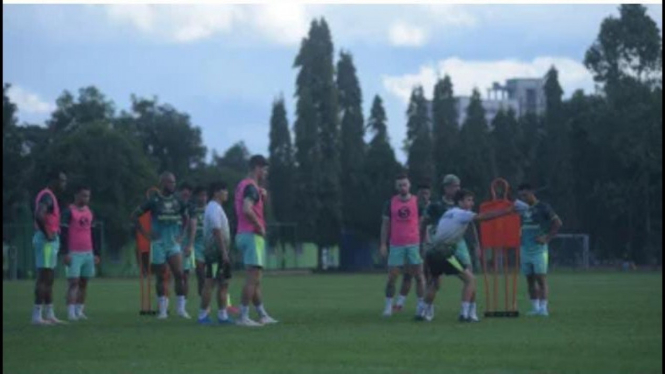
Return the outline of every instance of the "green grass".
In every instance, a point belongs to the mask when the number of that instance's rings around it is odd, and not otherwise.
[[[415,299],[410,295],[407,311],[387,319],[380,318],[383,302],[384,275],[266,275],[264,285],[265,303],[271,314],[282,322],[276,325],[253,329],[230,326],[203,326],[173,317],[165,321],[138,316],[138,281],[97,279],[91,285],[87,310],[90,320],[62,326],[39,327],[29,325],[33,282],[3,282],[3,373],[94,374],[167,373],[400,373],[604,373],[662,373],[662,275],[658,273],[560,273],[551,276],[550,318],[486,319],[478,324],[460,324],[456,321],[460,283],[454,279],[447,279],[437,300],[436,319],[430,323],[417,323],[411,320]],[[59,279],[56,284],[57,314],[65,318],[63,299],[65,281]],[[232,292],[236,302],[242,278],[233,278]],[[525,312],[529,306],[520,283],[520,309]],[[194,296],[188,306],[189,314],[196,315],[198,298]]]

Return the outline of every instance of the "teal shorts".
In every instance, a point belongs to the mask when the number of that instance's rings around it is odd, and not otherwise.
[[[526,250],[523,246],[521,250],[521,269],[524,275],[542,275],[547,274],[548,266],[548,245],[537,245],[536,250],[532,247]]]
[[[39,269],[43,268],[48,269],[55,269],[57,262],[57,257],[60,245],[59,237],[57,234],[53,241],[48,241],[46,237],[42,231],[37,231],[33,237],[33,244],[35,256],[36,268]]]
[[[195,242],[194,245],[194,253],[195,261],[202,263],[205,263],[205,246],[203,242],[203,241],[199,242]]]
[[[265,265],[265,241],[262,236],[251,233],[238,233],[235,239],[236,245],[243,257],[243,262],[246,267],[249,266],[259,267],[263,268]]]
[[[183,271],[188,271],[196,268],[195,261],[195,254],[193,250],[188,257],[183,255]]]
[[[422,264],[422,258],[420,254],[420,250],[419,245],[413,245],[409,246],[390,246],[388,260],[388,267],[399,267],[407,265],[418,265]]]
[[[469,268],[471,265],[471,259],[466,240],[462,239],[456,243],[456,250],[454,254],[459,263],[465,268]]]
[[[81,253],[74,252],[70,253],[71,259],[70,265],[65,267],[65,273],[67,278],[93,278],[95,274],[94,254],[91,252],[85,252]]]
[[[173,241],[161,240],[151,242],[151,264],[158,265],[165,264],[167,259],[173,256],[181,253],[180,245]]]

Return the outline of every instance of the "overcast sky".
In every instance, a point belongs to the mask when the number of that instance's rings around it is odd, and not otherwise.
[[[400,160],[406,159],[400,148],[406,132],[406,106],[411,88],[422,83],[429,98],[438,75],[451,74],[457,95],[468,95],[475,86],[483,93],[493,82],[515,77],[541,77],[553,63],[559,68],[561,82],[567,95],[578,89],[593,90],[593,81],[582,63],[585,51],[596,38],[602,19],[617,12],[617,5],[277,5],[3,5],[3,81],[13,85],[9,95],[18,106],[20,122],[43,123],[55,106],[55,100],[65,89],[75,93],[83,86],[94,85],[114,101],[118,110],[128,109],[131,94],[157,98],[191,115],[192,123],[201,128],[205,145],[221,153],[237,141],[244,140],[252,153],[267,153],[270,111],[273,99],[282,93],[286,99],[289,123],[294,121],[294,87],[296,71],[292,67],[295,56],[313,18],[323,16],[329,22],[337,57],[341,48],[351,52],[357,67],[367,114],[374,94],[382,95],[387,110],[391,140]],[[649,12],[662,30],[662,5],[649,5]]]

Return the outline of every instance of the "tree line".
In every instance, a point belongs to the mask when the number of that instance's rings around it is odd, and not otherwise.
[[[547,73],[545,81],[546,113],[518,116],[513,110],[503,110],[488,124],[479,91],[473,92],[464,123],[460,123],[453,77],[445,76],[435,83],[431,102],[425,98],[425,87],[414,87],[406,113],[406,130],[402,149],[408,157],[404,166],[398,162],[388,136],[386,115],[380,95],[373,98],[368,119],[364,117],[362,92],[351,52],[343,49],[336,60],[331,32],[325,19],[313,20],[292,65],[298,72],[295,84],[295,118],[291,126],[282,96],[273,101],[269,135],[271,205],[269,215],[272,221],[297,222],[299,240],[314,242],[321,248],[340,244],[341,235],[352,234],[375,240],[379,235],[381,207],[392,194],[394,175],[405,168],[414,183],[431,183],[436,194],[444,174],[453,173],[482,200],[488,198],[489,184],[495,177],[503,177],[513,185],[526,181],[542,189],[540,193],[564,219],[564,231],[590,234],[593,252],[600,258],[627,257],[636,262],[661,261],[662,234],[662,40],[659,29],[642,5],[621,5],[619,15],[604,19],[597,37],[583,58],[598,86],[597,93],[576,92],[565,100],[556,66]],[[16,106],[7,98],[7,84],[3,89],[3,219],[16,219],[16,207],[26,203],[44,183],[42,176],[53,167],[68,171],[71,179],[84,181],[94,189],[93,206],[107,223],[111,247],[118,248],[130,240],[127,217],[161,170],[172,170],[180,180],[199,185],[221,176],[233,186],[244,176],[249,152],[242,142],[234,145],[221,156],[215,153],[208,163],[199,128],[192,124],[188,115],[154,98],[132,97],[131,110],[117,113],[114,104],[94,87],[81,88],[77,98],[65,91],[57,100],[57,107],[45,125],[17,125]]]

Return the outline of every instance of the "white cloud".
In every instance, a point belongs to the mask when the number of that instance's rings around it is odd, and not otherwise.
[[[254,25],[266,38],[280,44],[292,45],[300,42],[307,34],[309,26],[309,17],[303,4],[283,3],[273,3],[254,7]]]
[[[427,32],[422,28],[404,23],[405,22],[396,22],[389,28],[389,38],[390,42],[393,46],[404,47],[419,47],[424,45],[427,41]]]
[[[459,5],[447,4],[431,4],[429,5],[425,5],[425,11],[432,21],[435,24],[446,27],[448,26],[453,27],[475,27],[479,22],[478,17],[474,15],[468,10]]]
[[[128,23],[140,31],[152,37],[161,38],[173,42],[186,43],[206,38],[218,33],[225,33],[230,31],[236,22],[244,20],[242,9],[236,6],[224,4],[204,5],[145,5],[115,4],[106,6],[107,15],[111,20],[121,23]]]
[[[118,4],[106,6],[106,16],[114,22],[131,25],[137,30],[153,38],[179,43],[187,43],[202,40],[218,34],[227,34],[240,29],[247,28],[272,42],[289,45],[296,44],[306,35],[308,27],[309,17],[303,4],[284,3],[280,4],[244,5],[216,4],[180,5],[138,5]]]
[[[559,80],[567,95],[572,94],[576,89],[593,90],[594,86],[593,78],[583,64],[573,59],[560,57],[538,57],[531,61],[522,61],[510,59],[491,61],[467,61],[454,57],[439,62],[422,66],[418,72],[399,76],[383,76],[383,88],[407,104],[412,90],[415,85],[424,85],[426,97],[431,98],[433,87],[437,79],[447,74],[452,78],[456,95],[467,96],[471,94],[474,88],[478,88],[482,94],[495,82],[503,82],[508,79],[515,78],[524,78],[543,77],[552,65],[556,66],[559,71]]]
[[[12,85],[8,91],[8,96],[13,103],[17,105],[19,114],[34,114],[41,115],[50,113],[56,109],[55,104],[45,101],[36,94],[29,91],[19,86]]]

